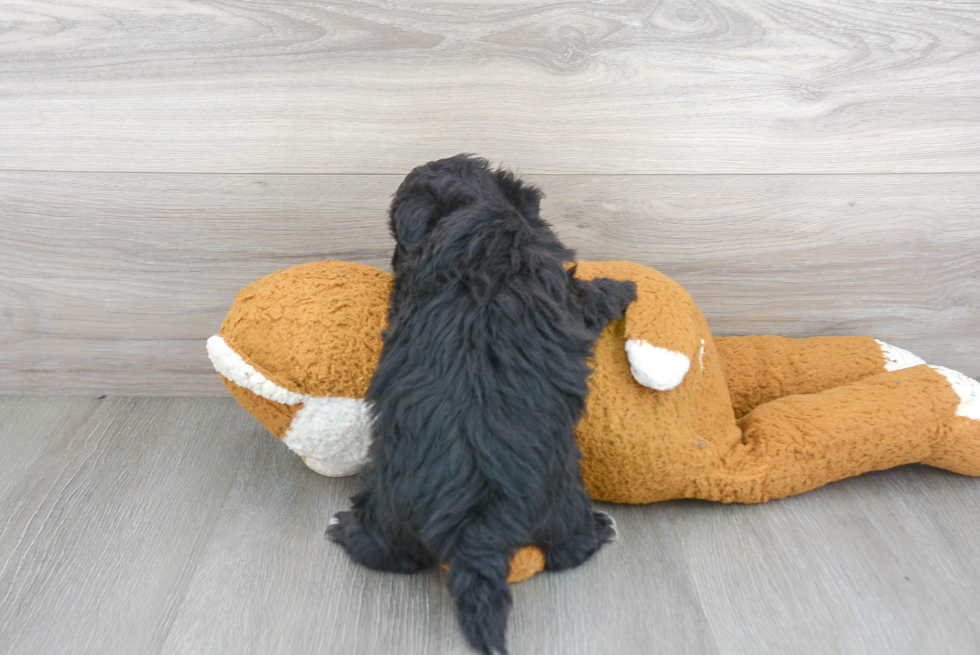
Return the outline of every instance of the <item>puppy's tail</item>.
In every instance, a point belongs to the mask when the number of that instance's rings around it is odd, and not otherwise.
[[[465,552],[457,552],[450,566],[448,582],[450,590],[456,601],[457,616],[465,636],[473,647],[486,655],[506,655],[505,639],[506,625],[512,599],[507,580],[509,568],[509,557],[505,554],[500,555],[488,553],[481,557],[468,556]]]

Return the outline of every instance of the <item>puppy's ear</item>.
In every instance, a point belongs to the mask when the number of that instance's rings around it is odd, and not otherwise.
[[[486,179],[487,161],[464,154],[428,163],[418,167],[408,174],[396,192],[389,213],[392,234],[399,243],[408,248],[418,245],[442,218],[477,201],[479,197],[479,179]]]
[[[509,202],[529,221],[536,221],[539,217],[539,208],[543,193],[537,188],[523,182],[507,170],[497,170],[493,174],[497,184]]]
[[[417,246],[428,233],[438,218],[437,207],[430,199],[421,194],[416,194],[401,198],[395,197],[390,212],[390,226],[393,236],[399,245],[410,248]]]

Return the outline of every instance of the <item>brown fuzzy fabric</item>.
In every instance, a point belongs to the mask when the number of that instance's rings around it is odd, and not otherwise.
[[[389,274],[369,266],[344,262],[326,261],[300,265],[262,278],[239,292],[222,326],[220,334],[228,345],[261,373],[280,386],[293,392],[315,396],[327,395],[360,398],[365,394],[378,361],[381,348],[381,331],[386,325],[387,302],[392,280]]]
[[[775,336],[714,338],[690,296],[669,278],[647,267],[625,262],[579,263],[578,274],[582,278],[606,277],[637,282],[638,297],[622,319],[609,325],[596,345],[586,414],[576,428],[585,487],[594,499],[627,503],[644,503],[683,497],[749,504],[800,493],[852,475],[918,461],[969,475],[980,475],[980,421],[953,416],[960,400],[944,377],[926,365],[885,373],[882,351],[872,337],[822,337],[798,340]],[[220,332],[230,347],[276,384],[299,393],[362,398],[378,360],[392,276],[369,266],[333,261],[298,266],[269,276],[241,290]],[[654,391],[634,381],[624,347],[629,338],[687,355],[692,365],[681,385],[669,391]],[[270,402],[227,383],[238,401],[281,438],[297,408]]]
[[[884,355],[872,336],[867,336],[842,339],[838,337],[818,337],[798,339],[767,335],[757,336],[716,338],[715,342],[718,349],[736,417],[740,418],[759,405],[793,394],[811,394],[852,383],[884,371]]]
[[[536,546],[520,548],[510,560],[510,571],[507,580],[508,583],[514,583],[522,581],[531,577],[545,568],[545,557],[543,552]],[[445,564],[440,566],[445,570],[449,570],[449,565]]]
[[[296,405],[289,405],[269,400],[250,391],[221,376],[222,380],[234,398],[244,407],[265,427],[278,439],[283,439],[296,413],[302,408],[302,404]]]

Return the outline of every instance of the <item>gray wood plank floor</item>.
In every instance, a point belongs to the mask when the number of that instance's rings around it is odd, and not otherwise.
[[[5,466],[0,469],[0,653],[396,653],[405,654],[468,653],[455,624],[451,601],[440,571],[408,576],[378,573],[354,566],[323,535],[329,515],[346,505],[354,480],[318,477],[229,399],[0,397],[0,441],[4,444]],[[783,654],[794,653],[980,653],[980,480],[915,465],[836,483],[801,496],[757,506],[732,506],[690,501],[638,506],[605,506],[618,520],[622,538],[579,569],[561,574],[544,574],[517,585],[508,642],[514,655],[601,653]]]

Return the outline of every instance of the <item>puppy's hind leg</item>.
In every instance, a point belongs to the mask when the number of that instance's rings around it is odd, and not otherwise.
[[[545,554],[545,569],[551,571],[558,571],[576,567],[585,562],[607,542],[615,540],[617,533],[613,518],[602,511],[593,511],[584,491],[575,491],[572,498],[562,504],[561,509],[553,514],[550,524],[546,526],[536,543]]]
[[[355,501],[354,510],[338,512],[330,521],[327,530],[327,536],[333,541],[341,545],[352,559],[365,566],[377,570],[402,573],[413,573],[433,565],[435,560],[416,539],[398,528],[393,522],[378,521],[375,515],[362,496]]]

